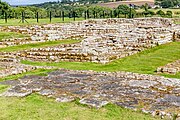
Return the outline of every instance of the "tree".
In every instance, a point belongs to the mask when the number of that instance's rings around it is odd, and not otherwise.
[[[149,10],[141,12],[144,13],[142,14],[146,16],[144,17],[150,16],[150,17],[154,15],[155,13],[152,11]]]
[[[0,6],[1,16],[4,16],[5,20],[6,23],[7,21],[8,15],[8,11],[10,7],[6,2],[1,2],[0,0]]]
[[[167,11],[166,14],[166,16],[172,18],[172,13],[173,15],[172,11]]]
[[[161,6],[164,8],[167,8],[174,7],[174,4],[172,0],[164,0],[161,2]]]
[[[0,9],[2,13],[2,16],[6,11],[7,13],[10,7],[6,2],[1,2],[0,0]]]
[[[165,13],[161,10],[160,10],[156,12],[156,14],[161,16],[162,17],[166,16],[165,15]]]
[[[129,15],[130,10],[129,6],[125,5],[119,5],[115,10],[117,14],[117,15],[121,14],[125,15],[125,18],[128,13]]]

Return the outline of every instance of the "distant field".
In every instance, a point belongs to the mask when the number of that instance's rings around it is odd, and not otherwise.
[[[152,6],[153,4],[154,6],[154,0],[133,0],[129,1],[121,1],[113,2],[103,3],[97,4],[100,6],[112,8],[115,8],[122,4],[126,4],[127,5],[132,4],[140,6],[145,4],[146,3],[147,3]]]
[[[0,25],[4,26],[11,25],[15,26],[16,25],[26,25],[39,24],[43,24],[56,23],[64,23],[73,22],[74,21],[73,18],[65,18],[63,22],[62,19],[63,18],[52,18],[52,19],[51,23],[49,18],[45,18],[47,19],[39,19],[39,23],[37,23],[37,20],[35,19],[26,19],[27,22],[23,23],[22,23],[20,19],[8,19],[8,21],[6,24],[4,19],[0,19]],[[80,21],[85,19],[84,18],[76,18],[76,21]]]

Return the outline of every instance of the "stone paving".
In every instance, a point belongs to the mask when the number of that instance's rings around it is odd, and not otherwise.
[[[48,73],[48,76],[26,76],[17,80],[13,80],[0,82],[0,84],[7,85],[12,85],[9,89],[0,95],[1,96],[6,96],[10,97],[14,96],[19,97],[24,97],[33,93],[37,93],[41,95],[54,98],[58,102],[68,102],[72,101],[76,99],[80,99],[80,103],[99,108],[109,103],[114,103],[120,106],[128,108],[135,110],[139,109],[141,107],[142,112],[150,113],[154,115],[159,115],[162,117],[171,117],[175,113],[180,113],[180,79],[173,79],[150,75],[133,73],[127,72],[116,72],[112,73],[104,72],[82,71],[77,71],[61,69],[56,71]]]

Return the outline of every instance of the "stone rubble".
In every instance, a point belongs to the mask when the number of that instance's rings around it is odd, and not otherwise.
[[[35,70],[40,68],[45,69],[52,69],[55,67],[50,67],[42,66],[44,67],[38,66],[34,66],[21,64],[19,59],[16,59],[16,56],[12,54],[6,53],[2,53],[1,51],[0,56],[0,78],[6,77],[7,76],[20,74],[30,71]]]
[[[180,72],[180,59],[178,60],[174,61],[176,62],[168,63],[167,65],[163,66],[157,68],[157,72],[160,73],[166,73],[171,74],[175,74],[179,72]]]
[[[33,93],[37,93],[45,96],[54,98],[58,102],[70,102],[80,98],[80,104],[85,104],[94,107],[99,108],[109,103],[113,103],[123,107],[128,108],[135,110],[139,110],[139,106],[142,106],[141,110],[146,113],[149,113],[153,115],[159,115],[163,118],[165,117],[172,118],[174,113],[180,113],[180,79],[167,78],[159,76],[150,75],[142,74],[127,72],[105,72],[83,71],[78,71],[61,69],[56,71],[48,73],[48,76],[26,76],[21,78],[17,80],[6,81],[0,82],[0,84],[7,85],[11,85],[11,88],[4,92],[0,96],[9,96],[24,97]]]

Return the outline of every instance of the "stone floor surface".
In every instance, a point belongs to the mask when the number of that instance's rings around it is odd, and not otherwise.
[[[80,99],[80,103],[99,108],[109,103],[113,103],[123,107],[128,108],[135,110],[141,108],[142,111],[146,113],[157,114],[163,116],[170,116],[175,113],[180,113],[180,79],[173,79],[150,75],[133,73],[129,72],[122,72],[110,73],[104,72],[82,71],[77,71],[61,69],[47,74],[49,76],[26,76],[17,80],[13,80],[0,82],[0,84],[12,86],[8,90],[1,94],[0,96],[7,96],[24,97],[33,93],[37,93],[44,96],[55,98],[56,101],[61,102],[68,102],[72,101],[76,99]]]

